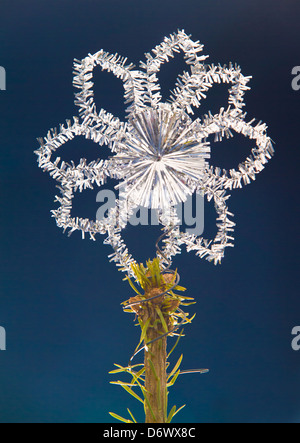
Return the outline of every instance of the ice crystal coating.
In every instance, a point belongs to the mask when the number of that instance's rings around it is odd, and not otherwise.
[[[181,246],[185,245],[188,251],[194,250],[197,255],[217,264],[221,262],[226,247],[233,246],[233,233],[235,224],[227,207],[228,191],[249,184],[264,167],[274,153],[272,142],[266,131],[266,124],[253,120],[246,122],[246,114],[243,110],[245,92],[250,89],[248,85],[250,78],[243,75],[239,66],[231,64],[224,66],[204,63],[208,56],[202,55],[203,45],[192,40],[182,29],[166,38],[149,53],[145,54],[145,61],[141,62],[139,71],[118,54],[112,55],[102,50],[81,60],[74,60],[75,103],[79,108],[79,117],[74,117],[74,123],[67,119],[67,125],[61,125],[59,131],[55,129],[48,132],[47,136],[39,139],[40,147],[36,152],[39,166],[56,180],[62,196],[55,196],[60,207],[52,212],[58,226],[70,232],[81,230],[83,239],[87,232],[94,241],[97,233],[108,235],[103,243],[111,245],[114,251],[109,258],[125,271],[132,274],[131,265],[134,261],[122,239],[121,232],[128,222],[128,215],[139,205],[154,208],[166,234],[162,251],[166,261],[181,251]],[[71,216],[72,201],[75,191],[104,185],[108,177],[117,178],[122,188],[121,197],[105,219],[95,221]],[[209,202],[213,199],[217,215],[217,235],[212,240],[182,232],[175,208],[176,203],[184,201],[193,192],[204,194]],[[103,109],[97,110],[93,90],[93,71],[96,66],[108,71],[123,81],[127,119],[124,123]],[[221,142],[223,138],[233,137],[236,132],[256,142],[250,154],[236,169],[223,170],[208,163],[210,148],[207,138],[213,134],[216,142]],[[82,158],[78,164],[61,162],[59,157],[52,161],[52,157],[59,147],[80,135],[92,140],[100,146],[107,145],[114,155],[108,160],[99,160],[88,163]],[[157,74],[162,64],[168,62],[176,53],[182,51],[188,70],[178,77],[168,103],[162,103]],[[217,83],[229,84],[228,103],[215,115],[209,113],[201,118],[192,119],[194,107],[198,108],[206,97],[206,92]]]

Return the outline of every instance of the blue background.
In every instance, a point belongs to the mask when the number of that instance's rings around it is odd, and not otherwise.
[[[233,192],[228,205],[237,222],[235,248],[227,250],[222,266],[216,266],[185,252],[175,258],[174,266],[178,267],[183,284],[198,302],[189,310],[198,314],[174,354],[173,362],[184,352],[183,368],[210,367],[210,374],[181,376],[170,394],[170,405],[188,404],[174,422],[300,422],[300,353],[291,349],[291,329],[300,323],[299,274],[299,137],[300,93],[291,89],[292,67],[300,65],[300,45],[299,32],[300,4],[298,0],[210,0],[94,1],[90,0],[14,1],[2,0],[0,14],[0,65],[6,68],[8,90],[0,92],[1,265],[0,325],[7,331],[7,352],[0,352],[0,422],[40,422],[114,422],[107,411],[127,415],[126,406],[131,409],[139,421],[144,421],[141,405],[118,387],[108,383],[116,378],[108,375],[115,362],[126,365],[140,335],[131,315],[122,313],[120,303],[131,296],[130,288],[106,257],[112,251],[101,242],[82,241],[79,232],[69,238],[58,229],[49,211],[55,207],[56,182],[38,168],[33,150],[39,147],[35,139],[76,114],[72,83],[72,62],[100,49],[123,55],[136,64],[167,35],[182,28],[205,45],[204,52],[213,63],[237,62],[245,75],[252,75],[251,88],[245,98],[249,120],[255,117],[268,123],[269,134],[275,142],[276,155],[252,185]],[[95,70],[95,97],[98,105],[124,119],[122,83],[110,74]],[[251,141],[236,138],[213,147],[212,162],[228,168],[237,166],[251,150]],[[154,254],[154,240],[160,231],[129,226],[123,234],[136,259],[143,261]],[[107,154],[106,150],[82,139],[73,141],[61,149],[61,158],[78,160],[82,155],[91,160]],[[176,59],[163,67],[159,76],[165,99],[184,66],[181,54]],[[98,207],[95,190],[76,195],[73,214],[94,217]],[[216,87],[196,115],[200,115],[210,109],[214,112],[226,104],[226,90]],[[215,220],[213,205],[205,203],[205,236],[213,235]]]

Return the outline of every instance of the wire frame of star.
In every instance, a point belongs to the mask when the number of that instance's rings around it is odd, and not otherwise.
[[[250,78],[243,75],[239,66],[231,64],[224,66],[204,63],[208,56],[203,55],[203,45],[193,40],[182,30],[167,37],[146,56],[139,69],[118,54],[113,55],[102,50],[81,60],[75,60],[73,85],[76,89],[75,102],[79,109],[79,116],[67,121],[57,129],[51,129],[46,137],[38,139],[41,147],[36,151],[39,166],[57,181],[60,194],[55,200],[60,206],[51,212],[58,226],[71,233],[80,230],[84,239],[87,233],[93,241],[97,234],[106,234],[104,242],[113,248],[113,252],[108,258],[132,276],[131,264],[135,262],[122,237],[122,232],[133,210],[139,205],[154,208],[165,235],[162,248],[162,265],[169,263],[175,255],[181,252],[181,248],[184,244],[188,251],[194,251],[199,257],[220,264],[227,247],[233,246],[233,233],[235,224],[227,205],[230,191],[248,184],[261,172],[274,153],[272,142],[267,133],[267,124],[253,120],[246,122],[244,97]],[[215,201],[217,233],[213,240],[181,231],[175,205],[195,192],[206,196],[208,201]],[[71,216],[72,202],[75,192],[104,186],[108,178],[118,179],[123,190],[114,208],[110,209],[107,217],[101,220],[94,220]],[[93,71],[97,65],[123,81],[127,119],[125,123],[103,109],[98,110],[94,101],[93,82]],[[245,162],[240,163],[237,169],[225,170],[209,164],[210,145],[207,140],[212,134],[217,142],[221,142],[223,138],[229,138],[238,133],[256,142]],[[61,161],[60,157],[52,158],[58,149],[77,136],[83,136],[99,145],[99,155],[103,145],[109,146],[113,156],[107,160],[96,160],[89,163],[83,158],[78,164]],[[169,61],[178,52],[182,52],[188,69],[178,77],[168,103],[163,103],[157,76],[161,66]],[[215,115],[209,113],[202,118],[193,118],[193,108],[198,108],[206,97],[206,92],[216,84],[228,83],[228,103]]]

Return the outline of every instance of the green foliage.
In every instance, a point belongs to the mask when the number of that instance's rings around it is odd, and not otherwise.
[[[128,419],[126,419],[112,412],[109,412],[110,415],[114,418],[122,422],[129,423],[133,423],[133,421]]]
[[[167,420],[167,423],[171,423],[172,420],[176,414],[186,406],[187,405],[184,405],[182,406],[176,410],[176,406],[173,406],[173,407],[170,412]]]
[[[154,421],[155,421],[155,416],[151,407],[144,384],[145,384],[144,374],[145,370],[144,364],[140,364],[131,366],[123,367],[121,365],[115,364],[118,369],[113,370],[108,373],[112,374],[121,373],[129,374],[131,378],[130,382],[116,381],[112,381],[109,383],[121,386],[124,389],[137,400],[143,404],[145,410],[147,404],[150,411]],[[168,380],[171,378],[170,382],[168,382],[167,387],[173,386],[177,378],[180,374],[180,370],[179,368],[183,357],[182,354],[168,375]],[[177,409],[174,405],[171,409],[168,416],[166,410],[166,423],[170,423],[174,417],[185,405]],[[109,414],[118,420],[127,423],[137,423],[129,409],[127,410],[132,420],[124,418],[111,412]],[[158,378],[151,360],[149,360],[151,368],[156,379]],[[143,399],[134,391],[134,389],[138,389],[142,392]],[[138,366],[142,368],[138,372],[137,370]],[[168,391],[164,393],[167,399]],[[180,337],[179,335],[176,345],[177,345]],[[172,350],[172,352],[175,348],[175,345]],[[157,394],[161,395],[160,392]]]
[[[136,296],[122,303],[124,311],[134,313],[138,316],[138,323],[141,329],[141,333],[138,345],[135,351],[135,354],[143,342],[147,345],[147,334],[150,328],[155,328],[163,335],[178,336],[175,344],[172,348],[167,357],[168,359],[177,346],[180,339],[183,335],[183,329],[178,335],[176,332],[176,325],[190,323],[194,317],[188,318],[189,314],[182,311],[179,307],[181,305],[187,306],[194,303],[192,298],[177,294],[175,291],[184,292],[185,288],[178,285],[174,286],[177,279],[177,272],[166,274],[160,267],[160,260],[157,258],[152,261],[148,260],[145,267],[143,264],[133,264],[132,267],[135,277],[135,283],[128,277],[124,278],[128,281]],[[154,422],[155,417],[149,401],[145,387],[145,368],[143,363],[135,365],[130,365],[125,367],[115,364],[117,368],[111,371],[109,374],[124,373],[130,376],[130,380],[125,382],[118,380],[110,383],[119,385],[138,401],[143,403],[145,412],[148,406]],[[161,395],[165,395],[165,405],[167,405],[168,392],[168,388],[173,386],[181,372],[180,367],[182,362],[183,356],[181,355],[171,371],[167,375],[167,387],[164,393],[158,392],[158,401],[161,402]],[[165,410],[165,422],[170,423],[174,417],[185,405],[177,409],[174,405],[168,414]],[[141,314],[146,304],[153,307],[153,311],[156,315],[155,320],[152,316],[146,319]],[[164,294],[159,302],[150,301],[145,303],[142,302],[153,295],[153,290],[157,290],[158,296],[160,292]],[[131,412],[127,409],[131,419],[126,419],[114,413],[109,414],[120,421],[129,423],[136,422]],[[151,360],[149,360],[150,366],[156,379],[159,381],[155,369]],[[142,396],[138,395],[136,391],[141,392]],[[167,368],[170,364],[167,360]],[[136,304],[132,308],[132,303]],[[141,300],[141,303],[135,303]]]
[[[159,307],[156,307],[156,311],[161,321],[161,323],[163,327],[164,331],[168,333],[169,331],[169,330],[163,315]]]

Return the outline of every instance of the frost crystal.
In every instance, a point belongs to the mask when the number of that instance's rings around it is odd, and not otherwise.
[[[40,147],[36,152],[39,166],[57,180],[61,195],[55,199],[61,206],[52,212],[58,226],[70,232],[81,230],[83,239],[87,232],[94,241],[97,233],[108,234],[104,243],[112,245],[114,252],[109,258],[130,274],[133,260],[121,236],[122,229],[126,226],[129,214],[139,205],[154,208],[166,234],[162,251],[166,261],[181,251],[181,246],[185,244],[188,251],[194,250],[197,255],[215,263],[221,262],[226,247],[233,246],[234,222],[227,206],[229,195],[225,192],[250,183],[263,168],[274,152],[271,140],[266,133],[267,127],[263,122],[245,121],[246,114],[243,110],[245,92],[250,89],[247,85],[251,77],[244,77],[239,66],[231,64],[227,66],[205,64],[206,56],[202,54],[203,46],[198,41],[194,42],[183,30],[168,37],[150,53],[146,54],[146,60],[140,63],[140,70],[135,70],[133,64],[127,64],[127,59],[116,54],[112,55],[102,50],[81,60],[74,60],[74,86],[77,90],[75,103],[79,108],[79,116],[56,129],[49,131],[45,138],[39,139]],[[174,206],[195,192],[206,195],[208,201],[213,200],[217,215],[217,233],[215,239],[209,240],[182,232]],[[72,201],[75,191],[104,185],[108,177],[116,178],[120,181],[121,197],[105,219],[100,221],[71,217]],[[93,90],[93,70],[98,65],[123,81],[127,118],[127,122],[123,122],[104,110],[97,110]],[[225,138],[233,137],[236,132],[256,142],[246,160],[235,169],[223,170],[208,163],[210,148],[208,137],[214,135],[216,143]],[[111,149],[113,156],[108,160],[99,160],[88,163],[82,158],[78,165],[51,158],[58,148],[80,134],[101,146],[105,144]],[[182,51],[188,70],[178,77],[168,103],[162,103],[157,74],[162,64],[168,62],[176,53]],[[216,83],[229,84],[228,103],[215,115],[209,113],[201,118],[192,119],[194,107],[199,107],[207,92]]]

